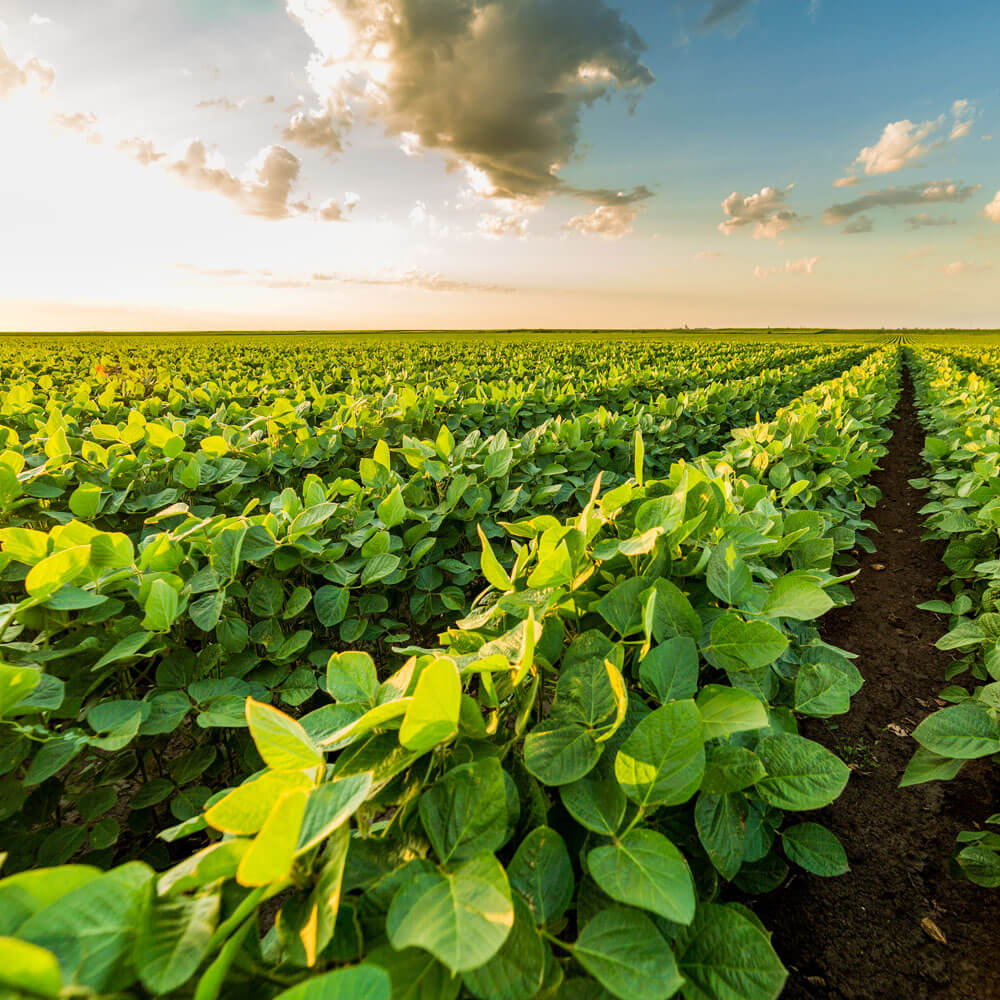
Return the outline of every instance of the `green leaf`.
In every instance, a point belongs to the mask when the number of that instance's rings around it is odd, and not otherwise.
[[[600,599],[593,607],[620,635],[625,636],[641,630],[643,609],[639,596],[648,586],[647,580],[637,577],[633,577],[617,585]]]
[[[421,753],[453,738],[458,732],[462,690],[459,672],[453,659],[442,657],[434,660],[423,669],[418,678],[411,702],[407,708],[399,732],[400,744],[407,749]]]
[[[0,718],[7,716],[11,710],[27,697],[38,685],[42,676],[41,671],[35,668],[16,666],[0,663]]]
[[[367,963],[359,966],[341,969],[311,978],[277,995],[274,1000],[393,1000],[394,995],[389,974],[383,969]]]
[[[543,825],[536,828],[523,840],[508,867],[508,875],[511,886],[525,898],[536,923],[543,924],[556,920],[564,914],[572,902],[574,887],[573,867],[565,843],[559,833]]]
[[[205,814],[206,823],[223,833],[250,835],[259,831],[279,799],[287,793],[297,790],[309,790],[312,784],[302,771],[267,771],[260,776],[231,791],[209,807]]]
[[[62,976],[56,956],[50,951],[37,945],[10,937],[0,937],[0,986],[12,990],[11,997],[26,995],[33,997],[57,998],[62,987]]]
[[[644,689],[655,696],[662,704],[675,700],[691,699],[696,694],[699,671],[697,648],[694,640],[689,635],[671,637],[653,647],[639,664],[639,680]]]
[[[849,679],[844,673],[829,664],[821,662],[814,664],[801,664],[795,682],[795,712],[816,717],[828,717],[849,711],[852,691]]]
[[[327,690],[336,701],[344,703],[373,703],[378,691],[378,680],[375,666],[370,655],[364,652],[349,651],[332,655],[328,661],[326,678]]]
[[[736,671],[761,668],[769,665],[779,658],[788,646],[788,639],[774,626],[766,622],[745,622],[737,614],[727,613],[716,619],[711,628],[711,652],[720,669]]]
[[[132,862],[111,871],[69,892],[37,912],[17,930],[18,938],[50,950],[57,957],[65,982],[87,987],[97,993],[115,993],[126,989],[134,979],[133,963],[134,943],[142,911],[148,903],[153,876],[152,870],[142,863]]]
[[[843,790],[850,775],[849,769],[836,755],[812,740],[793,734],[763,737],[755,750],[768,775],[757,783],[756,788],[767,802],[778,808],[796,811],[818,809],[834,801]]]
[[[686,596],[672,581],[660,577],[653,586],[652,632],[657,641],[661,642],[678,636],[687,636],[696,640],[700,637],[702,626],[701,619]]]
[[[29,595],[39,600],[43,600],[53,594],[64,585],[73,582],[90,563],[91,548],[88,544],[75,546],[54,553],[43,559],[32,568],[25,579],[25,587]]]
[[[979,758],[1000,752],[1000,726],[984,705],[971,700],[939,710],[922,721],[913,732],[913,738],[925,749],[941,756],[965,759]]]
[[[500,950],[514,924],[514,913],[508,881],[503,868],[492,854],[484,854],[471,859],[450,872],[428,872],[418,875],[401,887],[392,900],[388,913],[386,927],[393,948],[419,947],[429,952],[454,972],[466,972],[484,965]]]
[[[988,888],[995,888],[1000,887],[1000,855],[995,851],[979,845],[974,844],[964,848],[957,853],[955,860],[964,875],[975,884]]]
[[[81,518],[90,518],[96,515],[100,506],[101,492],[100,486],[88,483],[83,483],[72,492],[68,499],[68,505],[73,514]]]
[[[754,784],[767,774],[758,756],[747,748],[727,745],[719,745],[706,748],[706,771],[701,787],[702,791],[717,794],[739,791]]]
[[[263,760],[274,770],[294,770],[325,766],[325,759],[299,722],[272,706],[247,698],[245,711],[246,719],[251,735]]]
[[[225,594],[221,591],[216,591],[205,595],[191,603],[188,607],[188,615],[196,626],[203,632],[208,632],[212,630],[218,625],[225,600]]]
[[[462,986],[461,978],[453,976],[448,969],[427,952],[417,948],[409,948],[398,951],[386,943],[369,952],[365,959],[365,965],[373,964],[387,971],[391,980],[392,1000],[455,1000]]]
[[[423,827],[441,863],[461,861],[482,853],[499,849],[506,839],[507,821],[504,774],[498,758],[488,757],[481,760],[452,768],[419,798],[419,813]]]
[[[785,828],[781,832],[782,842],[787,858],[814,874],[826,877],[839,876],[850,870],[845,850],[836,836],[821,824],[808,822]]]
[[[280,580],[266,576],[261,576],[255,579],[249,590],[247,597],[248,606],[252,614],[259,618],[273,618],[279,614],[284,603],[284,589]]]
[[[318,619],[325,627],[330,628],[340,624],[346,616],[350,601],[350,591],[346,588],[327,585],[317,589],[313,599],[313,605]]]
[[[565,808],[576,821],[586,828],[604,836],[613,837],[623,821],[627,805],[626,797],[617,781],[613,777],[603,778],[588,777],[560,786],[560,797]]]
[[[506,591],[510,589],[512,585],[511,579],[497,559],[488,540],[483,532],[481,526],[476,526],[482,547],[481,560],[481,570],[485,578],[491,585],[500,590]]]
[[[400,557],[391,553],[382,553],[372,557],[366,564],[362,572],[360,583],[364,586],[380,581],[396,571],[400,563]]]
[[[767,709],[756,696],[744,690],[718,685],[707,685],[698,692],[696,702],[704,723],[706,740],[726,737],[735,733],[754,730],[768,725]]]
[[[310,791],[300,831],[296,854],[300,854],[319,844],[354,814],[366,800],[373,784],[372,772],[363,772],[333,781],[329,781]]]
[[[587,865],[594,880],[606,894],[617,901],[648,910],[679,924],[689,924],[694,916],[696,900],[695,886],[688,864],[679,850],[663,835],[652,830],[639,828],[632,830],[614,844],[593,848],[587,856]]]
[[[253,842],[240,862],[237,872],[237,882],[241,885],[250,887],[268,885],[285,879],[291,871],[296,853],[309,793],[305,788],[285,793],[278,799]]]
[[[528,771],[546,785],[559,786],[573,782],[583,777],[591,771],[601,756],[602,749],[591,730],[578,722],[563,722],[557,719],[549,718],[540,723],[526,738],[524,744],[524,760]]]
[[[810,580],[790,575],[778,579],[774,584],[762,608],[762,613],[768,617],[775,618],[783,617],[798,620],[810,620],[820,617],[833,607],[834,603],[825,590]]]
[[[771,945],[768,935],[752,920],[735,907],[709,903],[701,903],[691,928],[682,932],[676,944],[679,969],[687,981],[684,991],[686,1000],[777,1000],[788,974]]]
[[[684,981],[678,970],[673,953],[653,922],[638,911],[610,907],[601,911],[587,923],[573,948],[573,954],[580,963],[603,987],[620,1000],[666,1000],[679,990]]]
[[[678,805],[690,799],[698,789],[705,770],[704,725],[699,711],[693,699],[673,702],[654,711],[642,719],[619,750],[615,762],[615,774],[626,795],[643,807],[658,805]]]
[[[745,796],[737,794],[714,794],[702,791],[696,803],[694,818],[699,839],[713,865],[722,877],[730,881],[738,874],[744,860],[746,827],[749,810]]]
[[[377,505],[376,511],[379,518],[387,528],[392,528],[403,522],[407,513],[407,508],[398,484],[389,495]]]
[[[644,484],[644,464],[645,450],[643,438],[640,430],[637,427],[634,437],[634,476],[636,481],[641,488]]]
[[[155,898],[145,911],[139,929],[135,945],[136,970],[143,985],[156,995],[172,992],[190,979],[208,952],[219,914],[219,895],[215,893],[195,897],[180,896]]]
[[[965,762],[961,759],[941,756],[918,746],[906,768],[900,782],[899,787],[907,787],[928,781],[937,780],[950,780],[956,776]]]
[[[142,648],[152,636],[152,632],[138,631],[129,635],[115,644],[112,648],[97,661],[91,669],[95,672],[105,667],[137,655]]]
[[[158,579],[153,581],[148,595],[144,605],[145,615],[142,623],[142,627],[154,632],[168,631],[177,617],[179,606],[179,598],[176,590],[163,580]]]
[[[753,589],[753,581],[749,569],[732,541],[723,541],[714,548],[706,569],[706,583],[709,589],[717,598],[731,606],[741,605],[751,597]]]
[[[521,897],[515,895],[513,899],[514,923],[512,930],[500,949],[487,963],[463,974],[463,983],[474,996],[483,1000],[509,1000],[536,996],[542,984],[546,968],[546,948],[532,918],[531,910]]]

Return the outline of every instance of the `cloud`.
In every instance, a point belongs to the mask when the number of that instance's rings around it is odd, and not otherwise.
[[[482,235],[492,239],[499,239],[510,235],[521,239],[526,237],[529,224],[529,219],[523,215],[508,215],[493,213],[480,215],[477,227],[478,232]]]
[[[238,178],[227,170],[219,157],[210,155],[202,140],[193,140],[188,144],[182,156],[167,163],[167,169],[189,186],[198,190],[213,191],[235,202],[243,214],[274,220],[287,218],[302,208],[301,204],[290,204],[289,200],[291,192],[298,179],[301,164],[297,157],[282,146],[274,145],[263,148],[249,164],[243,176]]]
[[[946,216],[932,216],[925,212],[906,218],[907,227],[912,230],[929,227],[951,226],[956,224],[956,220]]]
[[[271,104],[275,103],[276,99],[274,95],[267,95],[261,98],[261,104]]]
[[[880,138],[874,145],[862,148],[851,169],[863,168],[865,175],[877,175],[895,172],[910,166],[919,166],[927,154],[969,134],[975,119],[975,107],[965,99],[954,101],[950,113],[950,129],[945,137],[944,130],[949,127],[949,116],[944,114],[935,119],[916,124],[908,119],[892,122],[886,125]],[[836,186],[845,186],[851,181],[844,177]]]
[[[750,8],[756,4],[757,0],[711,0],[708,8],[698,22],[697,27],[701,30],[708,30],[720,27],[725,27],[732,31],[738,31],[743,25]],[[702,6],[702,0],[688,0],[691,5]]]
[[[639,209],[632,203],[600,205],[588,213],[575,216],[566,222],[563,228],[567,230],[574,230],[585,235],[597,235],[605,239],[614,240],[620,239],[634,231],[633,224],[639,213]]]
[[[739,192],[732,193],[720,204],[728,219],[719,224],[718,229],[726,235],[731,235],[743,227],[753,226],[753,239],[774,239],[801,219],[797,214],[785,206],[786,196],[793,186],[783,189],[765,186],[759,193],[746,196]]]
[[[946,276],[955,277],[971,274],[982,273],[992,270],[992,262],[987,262],[983,264],[967,261],[956,261],[943,267],[942,271]]]
[[[165,153],[158,151],[151,140],[137,137],[133,137],[118,141],[114,149],[127,155],[142,166],[148,166],[166,157]]]
[[[727,256],[724,252],[709,250],[698,251],[694,256],[694,259],[699,259],[718,258]]]
[[[640,58],[644,45],[636,31],[603,0],[435,0],[286,0],[289,14],[301,23],[316,47],[309,64],[310,82],[321,99],[322,146],[337,151],[357,116],[380,123],[389,135],[402,137],[407,148],[439,152],[452,167],[477,169],[485,180],[481,196],[542,198],[568,188],[557,175],[577,150],[582,110],[602,98],[621,92],[633,101],[654,78]],[[307,131],[303,122],[294,131]]]
[[[197,109],[216,108],[227,111],[241,110],[246,103],[246,99],[234,100],[228,97],[217,97],[219,98],[203,99],[193,106]]]
[[[811,21],[815,23],[819,15],[822,5],[821,0],[810,0],[808,11],[808,15]]]
[[[986,218],[995,223],[1000,223],[1000,191],[998,191],[994,198],[984,209],[984,214]]]
[[[931,255],[934,252],[933,247],[927,246],[926,247],[918,248],[911,251],[904,255],[902,259],[907,261],[921,259]]]
[[[821,257],[815,256],[813,257],[804,257],[798,260],[786,260],[784,266],[774,266],[767,268],[760,265],[755,267],[754,276],[759,279],[766,279],[773,275],[780,274],[797,274],[812,275]]]
[[[281,134],[285,141],[296,143],[305,147],[320,150],[330,155],[341,152],[343,148],[339,129],[330,113],[321,111],[299,111],[292,118]]]
[[[49,121],[53,127],[64,131],[75,132],[81,134],[89,144],[99,144],[103,141],[103,137],[96,127],[98,120],[97,114],[91,112],[55,112],[50,115]]]
[[[860,234],[869,233],[874,230],[874,220],[869,216],[865,215],[861,215],[851,221],[844,227],[843,232],[847,234]]]
[[[33,13],[29,18],[29,22],[31,25],[38,26],[47,25],[52,23],[52,19],[46,16],[41,15],[37,13]]]
[[[319,218],[323,221],[346,221],[348,216],[360,201],[360,196],[351,192],[347,192],[344,197],[342,206],[335,198],[330,198],[321,205],[318,214]]]
[[[833,183],[833,186],[839,188],[858,185],[860,182],[858,178],[854,175],[851,175],[836,179]]]
[[[905,186],[896,186],[867,193],[850,202],[835,204],[824,211],[824,221],[829,225],[844,222],[853,216],[881,207],[895,207],[903,205],[919,205],[944,202],[960,203],[969,199],[980,187],[944,180],[928,183],[921,183]]]
[[[19,64],[8,55],[2,44],[0,44],[0,99],[5,99],[18,90],[31,84],[38,88],[43,94],[49,92],[55,81],[55,70],[50,64],[35,57],[28,58]]]

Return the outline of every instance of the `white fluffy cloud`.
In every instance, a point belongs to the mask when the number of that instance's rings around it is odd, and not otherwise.
[[[527,236],[529,221],[526,216],[515,214],[486,213],[480,216],[477,226],[478,233],[492,239],[499,239],[508,236],[523,238]]]
[[[943,267],[942,271],[946,276],[955,277],[971,274],[986,272],[992,270],[992,263],[979,264],[975,262],[967,261],[956,261]]]
[[[975,108],[968,100],[956,100],[953,104],[949,115],[943,114],[936,119],[917,124],[907,119],[889,123],[876,143],[862,149],[852,165],[852,169],[862,169],[866,175],[876,175],[895,172],[909,166],[918,166],[928,153],[969,134],[975,119]],[[851,182],[849,177],[836,182],[834,186],[845,186]]]
[[[847,234],[860,234],[869,233],[874,230],[874,221],[870,216],[864,215],[860,215],[848,222],[844,228],[843,232]]]
[[[746,196],[739,192],[733,192],[720,204],[727,217],[717,228],[726,235],[731,235],[742,228],[753,226],[753,238],[758,239],[775,239],[799,220],[799,216],[785,205],[787,195],[793,186],[783,189],[767,186],[758,193]]]
[[[166,154],[156,149],[155,144],[149,139],[135,137],[120,140],[114,148],[128,156],[143,166],[148,166],[165,158]]]
[[[933,216],[925,212],[909,217],[906,220],[906,224],[909,229],[914,230],[931,227],[951,226],[956,225],[956,219],[945,216]]]
[[[357,116],[374,120],[399,139],[405,151],[431,150],[441,153],[452,165],[478,169],[488,182],[481,194],[509,198],[544,197],[565,186],[557,173],[577,149],[581,111],[599,99],[620,91],[633,98],[654,79],[639,59],[644,45],[635,30],[603,0],[435,0],[286,0],[289,13],[302,24],[316,47],[308,68],[311,82],[323,105],[318,115],[297,114],[284,138],[298,142],[320,130],[312,143],[336,151]]]
[[[0,99],[5,99],[18,90],[31,84],[37,87],[42,93],[46,93],[55,83],[55,70],[50,64],[32,56],[18,64],[8,54],[0,43]]]
[[[305,147],[320,150],[331,155],[342,151],[341,131],[330,112],[329,111],[301,111],[295,114],[282,132],[282,138],[286,141],[296,143]]]
[[[766,279],[773,275],[780,274],[797,274],[812,275],[821,257],[815,256],[813,257],[804,257],[795,261],[787,260],[783,266],[774,266],[766,268],[760,265],[755,268],[754,276],[759,279]]]
[[[80,133],[88,143],[99,144],[104,140],[97,128],[97,115],[92,112],[55,112],[50,115],[50,123],[54,128],[64,131]]]
[[[563,227],[568,230],[573,230],[585,235],[596,235],[609,240],[620,239],[633,232],[633,224],[639,213],[638,207],[633,203],[599,205],[590,212],[573,217]]]
[[[985,207],[984,212],[986,218],[995,223],[1000,223],[1000,191],[998,191],[992,201]]]
[[[360,201],[360,196],[352,192],[346,192],[342,204],[334,198],[330,198],[321,205],[318,212],[318,217],[323,221],[346,221],[348,216]]]

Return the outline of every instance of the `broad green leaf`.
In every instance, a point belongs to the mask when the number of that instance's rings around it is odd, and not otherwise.
[[[477,530],[482,547],[481,560],[481,570],[486,580],[497,589],[506,591],[510,589],[512,584],[509,576],[497,559],[481,527],[477,526]]]
[[[244,886],[261,886],[280,881],[289,875],[294,861],[309,793],[305,788],[288,792],[278,799],[253,842],[241,860],[237,873],[237,882]]]
[[[346,703],[372,703],[378,691],[378,680],[374,663],[368,653],[351,651],[333,654],[327,663],[327,690],[336,701]]]
[[[398,484],[389,495],[377,505],[376,511],[379,518],[387,528],[392,528],[403,522],[407,513],[407,508]]]
[[[513,898],[514,914],[514,926],[500,950],[484,966],[463,973],[463,982],[472,995],[483,1000],[508,1000],[512,998],[530,998],[537,994],[544,980],[547,954],[546,947],[534,923],[530,909],[521,897],[515,894]]]
[[[964,763],[963,759],[940,756],[919,746],[914,753],[900,781],[899,787],[907,787],[928,781],[937,780],[950,780],[956,776]]]
[[[268,766],[276,770],[294,770],[325,766],[325,759],[299,722],[270,705],[248,698],[245,710],[247,724],[260,755]]]
[[[213,893],[194,897],[180,896],[156,898],[143,914],[135,945],[136,970],[143,985],[156,995],[172,992],[190,979],[207,953],[219,915],[219,894]]]
[[[311,978],[277,995],[274,1000],[395,1000],[389,975],[385,970],[374,965],[364,964],[354,967],[341,969]]]
[[[601,747],[597,742],[593,731],[578,722],[563,722],[557,719],[549,718],[540,723],[526,738],[524,744],[524,760],[528,771],[546,785],[555,786],[564,785],[582,778],[592,770],[601,756]]]
[[[393,948],[419,947],[429,952],[455,973],[466,972],[483,966],[499,951],[515,924],[510,889],[504,869],[492,854],[483,854],[446,873],[438,871],[420,874],[402,886],[393,899],[388,912],[386,927]]]
[[[671,701],[690,699],[696,694],[699,670],[697,649],[694,639],[685,635],[670,638],[653,647],[640,663],[639,678],[643,688],[664,704]]]
[[[572,864],[564,841],[557,831],[544,826],[536,828],[522,841],[508,867],[508,875],[511,887],[519,892],[527,902],[536,923],[543,924],[556,920],[563,915],[572,902],[575,885]]]
[[[707,761],[705,774],[701,787],[702,791],[717,794],[739,791],[752,785],[764,777],[766,773],[762,763],[755,753],[746,748],[722,744],[706,748]]]
[[[801,714],[819,717],[827,717],[847,712],[850,708],[851,686],[847,676],[830,664],[821,662],[814,664],[801,664],[795,682],[795,711]]]
[[[25,580],[25,588],[30,596],[42,600],[55,593],[61,587],[74,581],[90,562],[91,549],[90,544],[70,547],[54,553],[44,558],[31,569]]]
[[[398,951],[386,943],[370,951],[365,958],[365,965],[375,965],[386,970],[391,978],[392,1000],[456,1000],[462,985],[462,979],[451,974],[448,969],[427,952],[417,948],[409,948]]]
[[[687,981],[684,987],[684,1000],[776,1000],[785,984],[787,972],[773,949],[768,936],[755,922],[734,907],[710,903],[700,903],[692,926],[683,931],[675,945],[679,969]]]
[[[612,777],[588,777],[560,786],[560,797],[565,808],[576,821],[586,828],[609,838],[616,833],[623,821],[627,805],[626,797],[617,781]]]
[[[706,582],[710,591],[720,600],[731,606],[741,605],[752,595],[753,582],[749,569],[737,550],[735,543],[723,540],[713,551],[706,568]]]
[[[767,802],[778,808],[796,811],[818,809],[834,801],[843,790],[850,775],[849,769],[836,755],[812,740],[793,734],[763,737],[755,750],[768,775],[757,782],[756,788]]]
[[[696,702],[704,723],[706,740],[726,737],[735,733],[758,729],[768,725],[767,710],[758,698],[745,690],[718,685],[707,685],[698,692]]]
[[[713,865],[722,877],[730,881],[735,878],[744,860],[746,827],[749,810],[745,796],[733,793],[717,795],[702,791],[696,803],[694,817],[699,839]]]
[[[160,875],[157,882],[157,892],[162,898],[169,894],[186,892],[192,889],[200,889],[219,879],[230,879],[235,877],[239,864],[252,842],[244,838],[233,838],[214,843],[202,849]]]
[[[986,756],[1000,752],[1000,725],[982,704],[972,701],[941,709],[922,721],[913,732],[913,737],[923,748],[939,755],[953,758],[970,759]]]
[[[825,590],[810,580],[794,576],[786,576],[778,579],[774,584],[762,608],[762,614],[772,618],[784,617],[799,620],[810,620],[820,617],[833,607],[834,603]]]
[[[672,951],[652,920],[637,911],[610,907],[601,911],[587,923],[573,947],[574,957],[605,989],[620,1000],[666,1000],[679,990],[684,981],[679,971]]]
[[[258,833],[281,796],[296,790],[309,790],[313,784],[302,771],[267,771],[259,777],[231,791],[206,811],[205,820],[210,826],[224,833],[250,835]]]
[[[118,642],[93,665],[92,672],[121,661],[138,655],[143,646],[153,637],[151,632],[137,631],[127,636]]]
[[[384,579],[396,571],[401,561],[399,556],[391,553],[382,553],[372,557],[366,564],[362,572],[360,582],[363,587]]]
[[[619,635],[626,636],[642,630],[643,608],[639,596],[648,586],[647,580],[637,577],[633,577],[617,585],[592,606]]]
[[[440,861],[446,864],[452,861],[461,861],[479,854],[500,849],[506,838],[507,812],[503,771],[497,757],[487,757],[478,761],[451,768],[419,798],[419,811],[422,825]]]
[[[615,761],[615,774],[625,794],[643,807],[659,805],[678,805],[691,798],[700,785],[705,770],[704,725],[700,713],[693,699],[671,703],[654,711],[641,720],[620,748]]]
[[[42,674],[40,670],[30,667],[21,667],[0,663],[0,718],[5,717],[16,706],[35,690],[41,680]]]
[[[656,640],[660,642],[679,636],[687,636],[697,640],[702,632],[701,619],[686,596],[672,581],[661,578],[655,581],[653,588],[652,632]]]
[[[995,888],[1000,887],[1000,853],[976,844],[965,847],[956,854],[955,860],[964,875],[975,884],[988,888]]]
[[[135,938],[141,915],[150,898],[153,873],[144,863],[132,862],[111,871],[71,891],[37,912],[17,930],[17,937],[51,951],[58,960],[65,983],[86,987],[97,993],[115,993],[125,989],[134,980],[133,959]]]
[[[459,671],[453,659],[442,657],[434,660],[423,669],[418,678],[411,701],[404,716],[399,732],[400,744],[407,749],[421,753],[449,740],[457,734],[461,705],[462,686]]]
[[[778,659],[788,646],[788,639],[776,628],[768,622],[745,622],[736,614],[728,613],[716,619],[711,628],[711,652],[719,667],[726,670],[736,671],[765,667]]]
[[[177,591],[164,580],[158,579],[153,581],[144,606],[145,616],[142,622],[142,627],[154,632],[168,631],[177,617],[179,606],[179,599]]]
[[[354,814],[367,798],[373,783],[372,773],[364,772],[325,783],[310,790],[295,853],[300,854],[320,843]]]
[[[350,592],[344,587],[326,585],[317,590],[313,599],[313,605],[318,619],[324,627],[331,628],[340,624],[345,618],[350,602]]]
[[[816,875],[827,877],[844,875],[849,869],[846,853],[838,838],[828,829],[820,824],[808,822],[787,827],[781,831],[782,843],[788,859]]]
[[[27,870],[0,880],[0,935],[13,935],[30,916],[76,889],[102,876],[101,870],[91,866],[79,865],[64,865],[57,868]]]
[[[0,937],[0,986],[13,991],[10,996],[15,997],[25,995],[30,997],[57,998],[62,987],[62,976],[56,956],[50,951],[37,945],[10,937]]]
[[[663,835],[651,829],[633,829],[614,844],[593,848],[587,856],[587,866],[594,880],[606,894],[617,901],[648,910],[679,924],[689,924],[694,917],[696,898],[694,882],[688,864],[679,850]]]
[[[91,518],[96,514],[100,506],[101,488],[95,484],[83,483],[72,492],[68,499],[68,505],[73,514],[81,518]]]

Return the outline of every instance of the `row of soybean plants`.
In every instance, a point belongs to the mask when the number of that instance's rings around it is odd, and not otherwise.
[[[570,518],[540,514],[506,523],[503,544],[482,537],[481,569],[489,585],[437,643],[382,665],[361,651],[335,653],[328,659],[324,698],[298,719],[251,696],[242,715],[261,767],[248,780],[213,794],[188,819],[161,832],[177,862],[160,875],[139,860],[107,871],[85,865],[22,872],[0,882],[0,977],[42,997],[63,991],[208,998],[257,994],[293,998],[480,998],[492,1000],[613,995],[623,1000],[670,997],[761,1000],[778,996],[786,977],[765,930],[743,905],[721,901],[727,884],[753,895],[781,884],[792,862],[824,876],[846,871],[844,851],[829,830],[794,816],[839,796],[850,772],[833,754],[797,733],[799,717],[842,714],[862,681],[847,654],[822,642],[813,621],[850,595],[842,568],[878,492],[864,484],[889,438],[883,426],[899,388],[897,351],[884,349],[838,378],[814,387],[771,420],[734,432],[730,445],[650,478],[638,446],[633,477],[607,491],[597,479],[590,497]],[[242,544],[258,544],[244,526],[191,524],[156,549],[232,572]],[[101,532],[89,544],[105,564],[97,580],[74,577],[71,593],[95,594],[119,572],[141,591],[146,574],[113,564],[121,541]]]
[[[64,862],[86,848],[101,865],[128,851],[163,866],[171,859],[155,835],[167,817],[180,822],[195,814],[216,787],[254,770],[260,761],[244,730],[243,703],[248,696],[298,709],[317,696],[330,654],[358,643],[384,661],[394,645],[433,641],[435,630],[461,617],[483,583],[479,539],[504,537],[501,521],[558,513],[586,502],[600,473],[605,490],[626,482],[637,430],[647,441],[644,467],[659,478],[690,448],[694,420],[708,442],[724,437],[723,424],[737,414],[749,417],[842,363],[839,355],[794,374],[783,389],[758,378],[704,391],[693,406],[691,419],[589,415],[548,423],[519,439],[473,432],[458,442],[445,425],[428,441],[401,435],[392,449],[383,437],[365,458],[350,451],[352,466],[305,468],[265,489],[271,477],[261,473],[300,431],[291,402],[276,403],[263,435],[231,423],[222,435],[144,418],[137,409],[113,426],[80,396],[72,407],[38,399],[18,419],[35,434],[9,441],[0,461],[8,488],[7,527],[0,529],[5,604],[0,605],[0,640],[5,660],[35,683],[30,693],[6,706],[8,725],[0,729],[0,822],[10,869]],[[194,462],[198,467],[197,486],[160,489]],[[779,487],[787,471],[773,472]]]
[[[948,574],[941,583],[950,590],[949,600],[933,600],[920,607],[949,617],[949,630],[936,645],[956,654],[946,678],[950,683],[940,697],[951,704],[927,717],[912,734],[919,745],[903,778],[903,785],[954,778],[970,759],[994,757],[1000,762],[1000,391],[995,383],[958,364],[945,352],[918,350],[911,353],[918,408],[928,433],[923,454],[930,474],[912,482],[928,492],[928,502],[923,509],[929,536],[947,541],[942,559]],[[954,856],[956,869],[974,882],[987,887],[1000,886],[1000,796],[993,802],[982,802],[982,828],[960,833]]]

